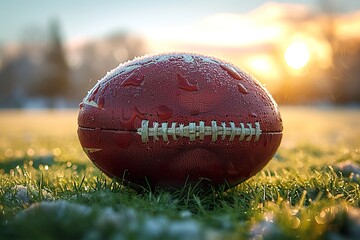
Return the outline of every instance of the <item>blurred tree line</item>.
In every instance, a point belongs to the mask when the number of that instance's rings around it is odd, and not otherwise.
[[[77,43],[73,46],[64,46],[61,37],[60,27],[58,21],[51,21],[45,37],[37,31],[32,30],[26,32],[26,40],[20,45],[9,45],[5,47],[0,46],[0,108],[22,108],[45,107],[51,108],[66,107],[76,107],[89,90],[93,87],[97,80],[101,79],[107,72],[119,64],[135,57],[143,55],[146,51],[146,45],[143,39],[126,32],[113,33],[106,38]],[[306,75],[297,76],[289,75],[285,71],[281,85],[271,93],[279,103],[294,104],[328,103],[333,104],[360,104],[360,39],[340,40],[336,37],[335,29],[333,25],[332,12],[328,5],[324,5],[324,11],[327,18],[321,28],[332,49],[332,65],[329,69],[319,70],[314,63]],[[283,58],[282,52],[279,52],[278,60]]]
[[[294,32],[307,32],[306,26],[306,22],[317,23],[318,34],[325,38],[331,49],[331,67],[324,69],[320,67],[322,63],[313,63],[305,73],[305,74],[297,76],[284,74],[284,78],[280,87],[272,93],[277,102],[287,104],[310,104],[315,103],[341,105],[343,104],[360,105],[360,37],[348,38],[341,38],[337,28],[338,13],[341,8],[341,1],[331,0],[317,0],[319,11],[315,14],[305,15],[304,18],[294,23]]]
[[[346,40],[331,39],[331,47],[332,53],[331,60],[332,64],[329,68],[323,69],[317,65],[322,63],[314,63],[301,75],[293,75],[283,71],[283,78],[278,87],[272,90],[272,94],[278,103],[287,104],[310,104],[315,103],[324,104],[345,105],[343,104],[360,105],[360,39]],[[276,58],[282,59],[282,55]]]
[[[114,68],[120,63],[145,53],[145,45],[142,39],[125,32],[115,33],[104,39],[91,41],[82,43],[74,49],[65,49],[61,37],[60,24],[55,20],[50,22],[46,38],[39,39],[31,34],[40,34],[36,31],[26,31],[29,41],[25,40],[21,45],[11,46],[7,46],[7,49],[0,47],[0,108],[22,108],[45,107],[49,108],[68,107],[74,107],[78,105],[81,100],[94,85],[97,80],[101,79],[109,70]]]
[[[324,33],[332,49],[333,54],[332,58],[333,66],[327,73],[327,77],[331,82],[332,97],[335,103],[339,104],[355,102],[360,103],[360,39],[354,39],[345,41],[341,40],[337,37],[335,22],[336,10],[341,8],[341,1],[331,0],[319,0],[319,4],[322,11],[325,14],[326,18],[324,26]]]

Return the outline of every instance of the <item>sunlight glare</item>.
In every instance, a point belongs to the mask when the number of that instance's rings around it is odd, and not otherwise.
[[[271,72],[271,65],[268,59],[267,59],[263,57],[257,57],[250,60],[250,63],[253,69],[259,71],[268,73]]]
[[[310,51],[306,43],[302,41],[296,41],[292,43],[287,47],[287,48],[284,55],[285,60],[289,67],[296,70],[303,68],[309,61],[310,59]]]
[[[271,56],[265,55],[256,55],[258,56],[251,57],[246,61],[245,65],[254,72],[257,76],[265,81],[267,80],[272,82],[272,83],[274,87],[274,81],[281,79],[281,74],[278,66],[276,62]]]

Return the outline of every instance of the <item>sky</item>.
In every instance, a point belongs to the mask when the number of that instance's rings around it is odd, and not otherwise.
[[[14,0],[12,1],[0,1],[0,44],[5,43],[35,38],[41,38],[41,30],[47,29],[50,19],[56,19],[60,22],[63,36],[63,38],[67,41],[89,38],[100,38],[110,34],[116,31],[128,31],[151,37],[155,34],[161,34],[166,35],[166,31],[169,29],[185,28],[199,22],[204,18],[221,13],[234,13],[241,14],[246,13],[255,9],[269,1],[257,0],[250,1],[228,0],[219,1],[215,0],[198,0],[194,1],[186,0],[171,1],[165,0],[154,0],[150,1],[140,0],[123,1],[115,0],[99,1],[95,0],[81,1],[74,1],[68,0],[58,1],[36,0],[28,1]],[[360,0],[348,0],[346,1],[337,1],[337,11],[344,13],[360,10]],[[307,0],[297,1],[275,1],[279,2],[300,3],[314,9],[318,7],[319,0]]]
[[[112,45],[108,44],[111,36],[124,32],[137,35],[143,42],[140,54],[154,54],[168,52],[193,52],[216,57],[240,66],[267,84],[270,91],[282,91],[282,86],[300,80],[309,85],[316,83],[321,87],[330,89],[331,85],[323,76],[334,64],[333,58],[336,54],[332,39],[341,45],[338,51],[356,52],[355,46],[360,42],[360,0],[302,0],[272,1],[254,0],[250,1],[240,0],[179,0],[175,1],[163,0],[108,0],[104,1],[94,0],[64,0],[60,1],[36,0],[28,1],[22,0],[0,1],[0,66],[9,59],[15,58],[25,49],[30,51],[35,62],[40,58],[37,50],[45,46],[49,37],[50,23],[55,19],[59,23],[66,56],[70,67],[76,69],[86,62],[86,46],[93,46],[97,53],[120,62],[127,58],[128,54],[121,44]],[[324,13],[321,3],[332,6],[333,15]]]

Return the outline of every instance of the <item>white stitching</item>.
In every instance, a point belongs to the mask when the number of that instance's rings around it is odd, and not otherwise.
[[[234,122],[230,122],[231,132],[230,136],[229,141],[233,141],[236,133],[236,127]]]
[[[211,129],[212,137],[212,142],[215,142],[217,140],[218,134],[218,129],[216,121],[211,121],[211,125],[212,125]]]
[[[205,132],[205,125],[204,121],[200,121],[199,124],[199,136],[200,140],[204,140]]]
[[[190,141],[195,141],[196,137],[196,123],[194,122],[190,122],[189,125],[189,135]]]
[[[204,140],[204,136],[211,136],[211,142],[217,142],[219,134],[221,136],[221,140],[225,141],[227,136],[229,136],[228,141],[234,141],[235,136],[239,136],[239,141],[243,141],[246,136],[246,141],[251,141],[254,136],[254,141],[257,142],[262,132],[259,121],[254,123],[255,127],[252,126],[252,123],[247,123],[245,128],[245,124],[241,122],[239,123],[240,127],[236,127],[234,122],[229,122],[230,127],[227,127],[225,122],[221,122],[221,126],[218,126],[216,121],[211,121],[211,126],[205,126],[205,121],[199,121],[199,125],[196,125],[196,122],[191,122],[186,126],[183,124],[178,124],[175,122],[171,122],[171,128],[169,128],[167,122],[163,122],[159,128],[159,122],[153,122],[153,127],[149,127],[149,120],[142,120],[141,127],[137,129],[137,133],[142,136],[141,137],[143,143],[149,142],[149,137],[153,137],[153,141],[155,142],[159,140],[159,136],[161,136],[164,142],[169,142],[168,136],[172,136],[173,141],[177,141],[179,139],[176,137],[188,137],[190,141],[196,141],[197,136],[200,140]]]
[[[150,129],[149,135],[152,136],[153,136],[153,140],[154,142],[159,140],[158,136],[160,135],[158,129],[159,123],[157,122],[153,122],[153,126],[152,130],[150,127],[149,131]]]
[[[240,132],[240,136],[239,141],[242,141],[244,138],[246,133],[245,132],[245,128],[244,123],[240,123],[240,128],[241,126]]]
[[[225,140],[227,132],[226,129],[226,123],[224,122],[221,123],[222,127],[222,136],[221,140]]]
[[[247,123],[248,127],[249,127],[250,133],[247,138],[246,141],[251,141],[252,137],[255,133],[255,129],[253,127],[252,129],[252,124],[251,123]]]
[[[165,122],[163,123],[162,124],[162,129],[161,127],[162,133],[162,137],[165,142],[168,142],[168,134],[167,136],[168,132],[168,124],[169,123]]]
[[[140,129],[140,133],[142,140],[142,142],[148,142],[149,140],[148,132],[149,133],[148,129],[149,131],[148,127],[149,121],[143,120],[141,124],[141,128],[138,129],[138,133],[139,133],[139,129]]]
[[[255,140],[253,141],[258,141],[259,137],[261,133],[260,124],[259,122],[255,122]]]

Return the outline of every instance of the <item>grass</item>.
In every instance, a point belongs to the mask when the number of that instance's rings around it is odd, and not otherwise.
[[[211,194],[202,194],[196,189],[190,187],[174,192],[144,190],[143,192],[137,192],[106,177],[91,163],[82,151],[76,135],[76,111],[0,111],[0,239],[296,239],[360,239],[360,166],[360,109],[334,108],[325,109],[297,107],[281,107],[285,127],[283,142],[273,160],[260,172],[254,177],[232,189],[226,191],[212,190]]]

